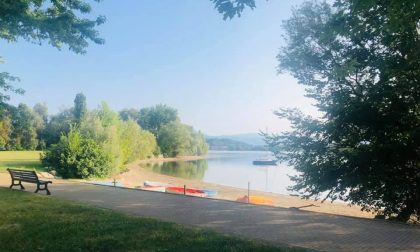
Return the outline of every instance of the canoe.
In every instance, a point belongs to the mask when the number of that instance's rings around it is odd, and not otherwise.
[[[160,186],[161,187],[157,186],[150,187],[148,186],[144,186],[146,187],[142,187],[141,189],[150,191],[165,192],[166,192],[166,187]]]
[[[147,187],[168,187],[173,186],[173,184],[158,182],[148,181],[144,181],[144,186]]]
[[[249,203],[253,204],[266,205],[272,205],[274,204],[272,199],[270,198],[259,196],[250,196],[249,201],[248,200],[248,196],[246,195],[242,197],[241,197],[236,200],[238,202]]]
[[[201,191],[203,191],[206,195],[206,197],[213,197],[217,195],[218,193],[218,191],[217,190],[209,189],[201,189]]]
[[[187,195],[201,197],[205,197],[206,195],[202,190],[191,188],[186,188],[185,190],[185,194]],[[169,187],[166,187],[166,192],[169,193],[180,194],[184,194],[184,187],[180,187],[173,186]]]

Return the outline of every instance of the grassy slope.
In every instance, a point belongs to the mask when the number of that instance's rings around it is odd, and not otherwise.
[[[0,188],[0,251],[302,251],[301,249],[283,248],[274,247],[253,241],[230,237],[217,234],[211,231],[188,228],[171,223],[125,215],[107,210],[90,207],[40,195]]]
[[[40,160],[40,156],[41,152],[39,151],[0,151],[0,172],[5,171],[7,167],[8,168],[11,168],[43,170]]]

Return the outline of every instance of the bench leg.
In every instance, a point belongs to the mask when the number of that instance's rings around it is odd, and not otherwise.
[[[23,186],[21,181],[18,181],[20,182],[16,184],[14,180],[12,180],[12,183],[9,188],[12,189],[13,186],[18,186],[19,185],[21,189],[21,190],[25,190],[24,186]]]
[[[51,195],[51,194],[48,188],[48,184],[44,184],[44,188],[41,188],[40,184],[37,184],[37,188],[35,192],[36,194],[38,191],[42,191],[46,190],[47,194],[47,195]]]
[[[47,195],[51,195],[51,194],[48,188],[48,184],[49,183],[45,184],[45,190],[47,191]]]

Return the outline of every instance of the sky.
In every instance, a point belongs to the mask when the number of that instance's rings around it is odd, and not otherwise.
[[[277,132],[288,128],[288,123],[274,116],[272,112],[280,107],[296,107],[309,114],[316,114],[316,109],[311,105],[312,101],[304,96],[304,88],[290,75],[277,73],[277,53],[283,43],[281,21],[290,17],[292,7],[303,1],[257,0],[257,9],[246,10],[240,18],[225,21],[209,0],[164,0],[160,1],[134,0],[117,1],[105,0],[98,3],[92,2],[93,15],[104,15],[108,20],[97,29],[105,40],[105,45],[90,44],[85,55],[78,55],[65,48],[58,50],[45,43],[41,46],[23,41],[11,44],[0,40],[1,56],[6,62],[0,65],[0,71],[6,71],[22,79],[16,85],[26,90],[25,96],[12,96],[11,104],[25,103],[32,106],[38,102],[44,102],[48,105],[50,113],[57,113],[61,108],[71,107],[76,93],[82,92],[86,95],[89,108],[96,108],[101,101],[106,101],[115,110],[126,108],[142,108],[162,103],[177,108],[182,121],[209,135],[239,134],[262,131]]]

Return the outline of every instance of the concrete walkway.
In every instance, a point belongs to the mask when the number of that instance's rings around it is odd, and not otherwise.
[[[274,243],[286,244],[326,251],[420,251],[420,227],[382,221],[337,216],[283,208],[275,208],[242,204],[232,202],[166,194],[161,193],[108,187],[78,183],[54,183],[51,189],[54,197],[86,203],[95,206],[112,209],[122,212],[139,216],[156,218],[177,223],[207,228],[223,233],[264,240]],[[27,186],[28,191],[33,190],[32,186]]]

